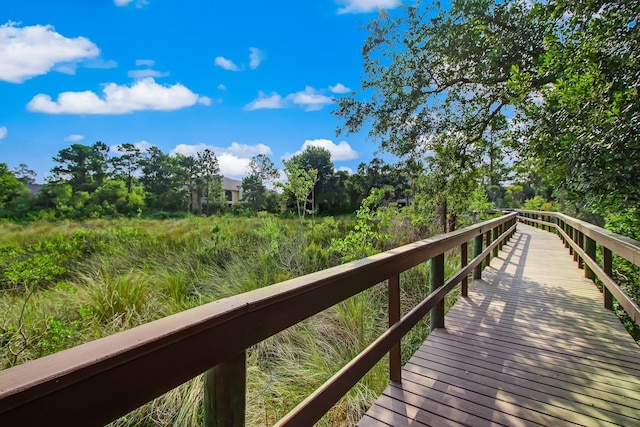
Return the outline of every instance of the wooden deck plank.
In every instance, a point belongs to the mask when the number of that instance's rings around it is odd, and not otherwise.
[[[629,375],[625,372],[621,372],[611,369],[609,365],[603,364],[589,363],[584,360],[571,357],[561,357],[557,354],[544,354],[541,352],[535,352],[535,349],[526,347],[518,348],[512,348],[494,344],[485,339],[476,340],[471,337],[467,337],[451,335],[447,336],[445,345],[450,346],[457,346],[463,343],[467,344],[478,350],[486,351],[498,357],[514,357],[520,359],[530,360],[536,363],[558,367],[574,368],[586,373],[592,378],[594,373],[605,379],[607,383],[617,382],[621,382],[621,386],[634,389],[633,384],[640,384],[640,379]]]
[[[583,387],[571,387],[568,383],[559,380],[548,383],[542,382],[537,375],[518,375],[514,372],[503,369],[490,369],[492,366],[479,366],[469,363],[455,361],[449,354],[445,356],[434,353],[423,352],[411,360],[423,367],[429,367],[437,365],[434,369],[440,372],[447,373],[489,385],[501,390],[510,391],[514,393],[525,393],[527,397],[540,399],[542,402],[555,398],[563,399],[563,401],[557,401],[559,406],[575,408],[576,404],[585,405],[611,412],[614,419],[617,414],[640,420],[640,411],[625,404],[630,402],[618,402],[595,389],[591,389]]]
[[[482,418],[481,424],[491,423],[508,426],[528,426],[547,425],[556,419],[540,414],[537,420],[524,420],[516,415],[520,407],[505,401],[496,401],[492,398],[463,388],[437,381],[406,371],[406,377],[401,384],[393,386],[397,389],[409,392],[414,396],[412,400],[407,399],[412,405],[420,407],[425,400],[434,401],[453,407]],[[390,386],[385,392],[386,393],[395,388]]]
[[[592,387],[603,392],[620,396],[626,399],[633,399],[640,403],[640,384],[635,384],[622,381],[618,381],[607,378],[605,382],[595,382],[590,374],[579,370],[537,362],[527,358],[512,357],[509,353],[502,353],[505,357],[495,355],[472,346],[463,347],[451,345],[443,346],[432,337],[428,342],[431,347],[441,352],[446,351],[448,356],[456,359],[471,360],[481,364],[488,363],[503,366],[505,370],[512,369],[527,374],[540,375],[543,382],[548,378],[553,378],[583,387]],[[636,407],[636,403],[632,402],[628,405]]]
[[[640,349],[613,313],[603,307],[602,295],[593,283],[587,280],[557,236],[519,223],[517,233],[483,272],[483,280],[476,280],[470,288],[469,297],[458,301],[446,316],[445,329],[435,330],[402,370],[402,383],[390,385],[358,424],[362,426],[385,425],[465,425],[476,426],[591,425],[620,426],[640,425]]]

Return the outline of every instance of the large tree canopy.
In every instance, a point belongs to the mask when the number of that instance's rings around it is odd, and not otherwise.
[[[437,6],[425,9],[420,4],[407,8],[404,17],[396,20],[383,12],[369,27],[370,34],[363,48],[365,74],[361,89],[341,99],[336,114],[343,119],[346,132],[355,132],[369,124],[371,136],[380,140],[382,148],[401,157],[420,158],[426,153],[433,154],[449,139],[457,145],[453,158],[456,168],[467,169],[468,163],[479,164],[495,141],[511,141],[523,159],[534,159],[550,183],[568,190],[568,194],[601,208],[612,202],[624,208],[640,202],[640,190],[637,164],[640,159],[638,132],[640,124],[638,90],[640,83],[640,50],[638,32],[639,1],[534,2],[522,0],[454,0],[448,11]]]

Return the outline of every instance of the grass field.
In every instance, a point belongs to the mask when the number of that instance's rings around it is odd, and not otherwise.
[[[0,312],[4,313],[0,323],[0,367],[5,368],[215,300],[261,287],[338,264],[345,258],[331,243],[343,239],[353,227],[353,219],[320,219],[314,226],[270,216],[255,218],[218,217],[171,220],[100,220],[83,222],[35,223],[27,225],[0,223]],[[387,323],[386,286],[381,284],[258,344],[248,351],[247,382],[247,425],[271,425],[312,392],[384,331]],[[142,426],[197,425],[201,420],[202,378],[195,378],[113,423],[118,426]],[[386,363],[383,359],[319,424],[330,426],[354,424],[388,382]],[[427,295],[429,279],[427,263],[402,274],[402,306],[405,313]],[[402,218],[391,218],[386,226],[389,238],[366,244],[378,251],[405,243],[417,235]],[[403,355],[407,359],[426,336],[428,318],[404,338]],[[449,271],[459,264],[456,253],[447,256]]]

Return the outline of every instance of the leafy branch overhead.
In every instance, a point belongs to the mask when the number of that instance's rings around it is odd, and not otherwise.
[[[396,19],[384,12],[367,27],[370,33],[362,50],[365,73],[360,89],[340,99],[336,115],[345,121],[341,131],[356,132],[367,127],[370,137],[380,140],[382,149],[404,158],[420,158],[448,140],[455,140],[458,147],[458,165],[468,162],[477,163],[487,154],[489,140],[496,140],[515,149],[521,158],[530,160],[544,170],[548,183],[565,189],[571,195],[597,207],[612,203],[630,207],[640,201],[640,190],[637,164],[640,159],[638,140],[640,125],[638,90],[640,86],[640,51],[637,20],[640,15],[640,1],[538,2],[515,0],[500,2],[485,0],[455,0],[448,11],[437,5],[426,8],[419,4],[406,8],[402,19]]]

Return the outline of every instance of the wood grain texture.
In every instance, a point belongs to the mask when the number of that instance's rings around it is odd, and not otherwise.
[[[446,329],[436,329],[403,368],[402,382],[390,385],[357,425],[362,426],[529,426],[540,425],[625,426],[640,425],[640,349],[613,313],[602,306],[603,296],[593,282],[586,279],[557,235],[521,224],[516,234],[482,274],[483,280],[475,280],[469,290],[469,297],[460,299],[446,316]]]

